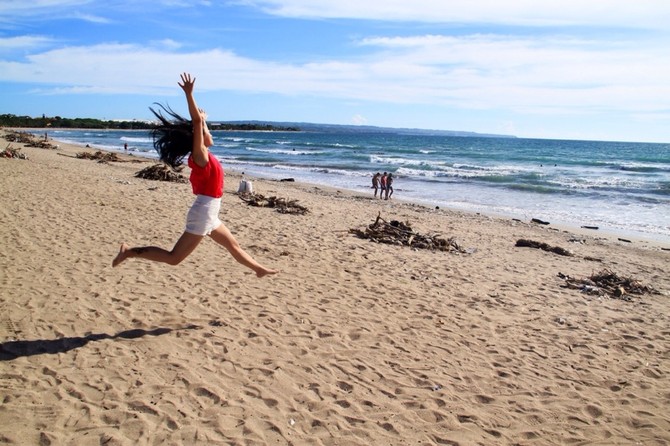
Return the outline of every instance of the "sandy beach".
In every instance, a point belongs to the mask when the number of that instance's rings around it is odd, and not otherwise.
[[[189,184],[136,179],[135,173],[154,162],[121,154],[125,162],[100,163],[74,157],[87,149],[60,144],[56,151],[5,142],[6,130],[0,130],[0,149],[18,147],[29,159],[0,159],[0,443],[27,445],[606,445],[670,445],[670,250],[655,242],[634,240],[629,243],[609,234],[421,206],[395,199],[390,201],[311,185],[251,178],[256,193],[296,200],[311,211],[305,215],[281,214],[274,209],[248,206],[236,193],[241,175],[228,169],[220,218],[256,260],[282,273],[259,280],[211,240],[205,240],[189,258],[176,267],[131,259],[115,269],[110,265],[122,242],[170,248],[184,228],[185,216],[193,198]],[[349,229],[364,229],[378,216],[409,223],[415,232],[455,238],[464,252],[443,252],[376,243],[356,237]],[[582,279],[602,270],[633,278],[659,292],[623,299],[592,295],[567,286],[560,274]],[[521,238],[570,250],[572,256],[514,245]]]

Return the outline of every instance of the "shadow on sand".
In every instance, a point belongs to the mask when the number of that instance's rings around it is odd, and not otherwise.
[[[81,337],[67,337],[51,340],[11,341],[5,342],[0,344],[0,361],[6,361],[13,360],[20,357],[25,357],[44,354],[51,354],[64,353],[84,346],[92,341],[98,341],[108,339],[134,339],[146,336],[158,336],[167,334],[173,331],[199,329],[200,327],[196,325],[188,325],[188,326],[176,328],[158,328],[150,330],[138,329],[125,330],[114,335],[104,333],[98,334],[92,334]]]

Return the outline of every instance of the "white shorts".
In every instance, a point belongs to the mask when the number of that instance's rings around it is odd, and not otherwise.
[[[203,236],[208,235],[222,223],[218,217],[221,204],[221,198],[215,198],[203,195],[197,195],[196,198],[187,215],[186,226],[185,232]]]

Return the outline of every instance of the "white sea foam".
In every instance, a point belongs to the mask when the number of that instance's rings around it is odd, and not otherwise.
[[[585,142],[433,137],[397,137],[391,134],[380,135],[320,133],[293,133],[280,136],[276,133],[250,133],[249,136],[217,132],[212,152],[226,164],[252,175],[273,178],[293,177],[297,180],[369,193],[371,175],[377,171],[391,171],[396,177],[396,197],[433,205],[507,215],[525,219],[533,218],[579,225],[587,224],[652,234],[670,239],[670,229],[667,218],[670,213],[670,197],[666,192],[670,187],[670,165],[667,161],[668,146],[640,146],[644,160],[628,148],[620,151],[617,144]],[[71,143],[119,151],[125,141],[148,152],[146,156],[156,157],[148,132],[132,131],[118,132],[110,131],[48,130],[50,136]],[[243,160],[253,153],[254,161]]]
[[[262,149],[250,147],[247,147],[246,150],[254,152],[259,152],[263,153],[276,154],[289,155],[293,156],[300,155],[305,155],[318,154],[325,153],[322,151],[306,151],[298,150],[292,149],[294,150],[274,149]]]
[[[119,140],[131,143],[148,144],[153,144],[153,140],[152,138],[132,137],[122,136]]]

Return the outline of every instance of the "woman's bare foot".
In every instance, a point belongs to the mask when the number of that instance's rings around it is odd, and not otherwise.
[[[275,270],[262,267],[258,269],[257,268],[256,273],[258,278],[261,278],[267,275],[273,275],[279,273],[279,270]]]
[[[113,259],[112,266],[114,267],[118,266],[121,263],[128,258],[129,254],[130,254],[130,250],[129,246],[125,243],[123,243],[120,248],[118,253],[114,260]]]

